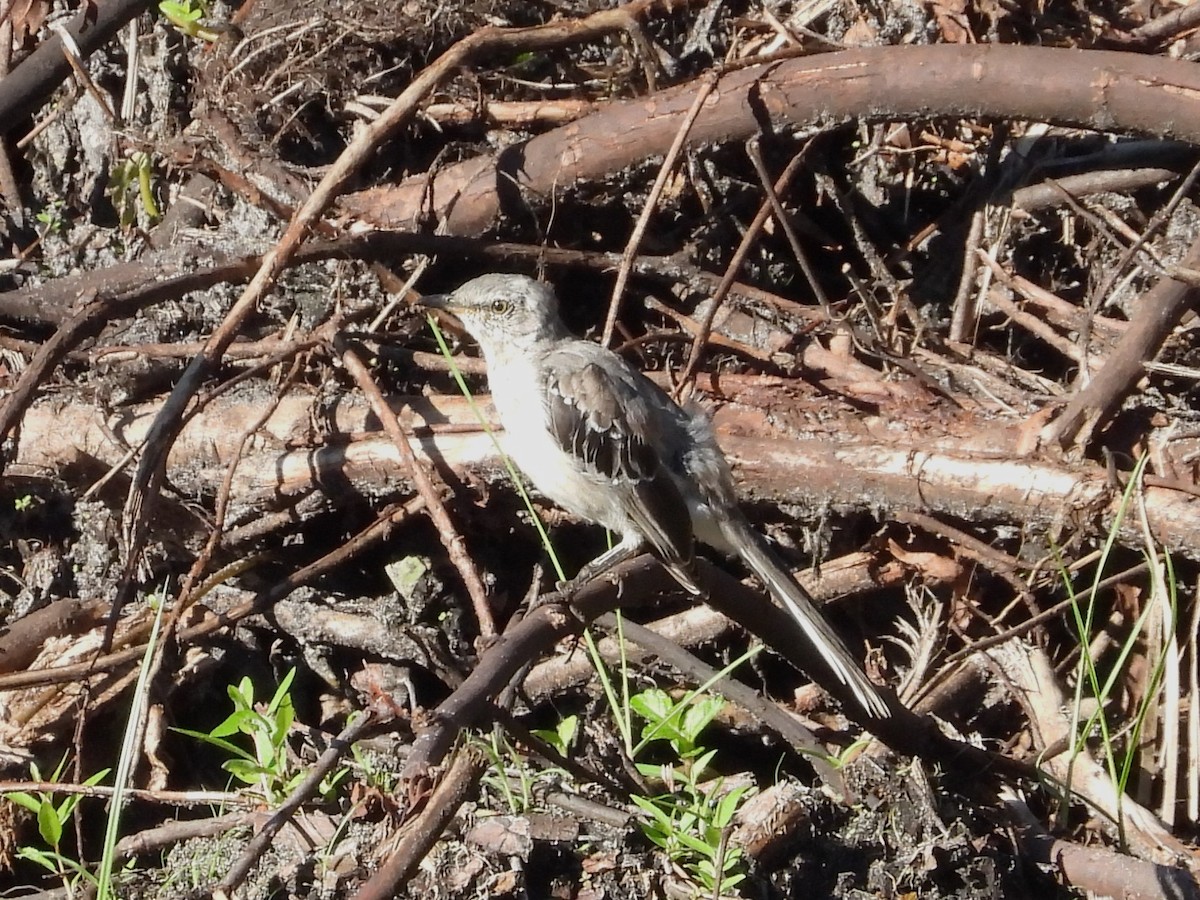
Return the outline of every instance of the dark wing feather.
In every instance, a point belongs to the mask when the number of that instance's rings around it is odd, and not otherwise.
[[[658,406],[643,396],[638,374],[616,356],[601,362],[585,360],[570,352],[546,361],[550,375],[546,393],[550,428],[560,446],[596,475],[610,481],[624,505],[627,514],[663,559],[674,566],[688,567],[692,563],[694,540],[688,506],[662,461],[660,447],[667,429],[674,424],[665,420]],[[593,345],[584,345],[600,353],[605,352]]]

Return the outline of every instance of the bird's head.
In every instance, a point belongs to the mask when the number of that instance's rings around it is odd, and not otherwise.
[[[526,276],[514,274],[487,274],[468,281],[449,294],[427,295],[419,301],[422,306],[451,313],[481,346],[485,353],[520,351],[534,346],[541,341],[566,337],[567,332],[559,316],[557,299],[551,287]]]

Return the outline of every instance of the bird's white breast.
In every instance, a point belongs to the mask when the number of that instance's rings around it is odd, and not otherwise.
[[[494,403],[505,431],[500,440],[503,448],[540,493],[568,511],[584,519],[602,524],[621,533],[626,525],[623,514],[614,518],[614,510],[606,492],[590,489],[600,477],[580,470],[578,462],[562,449],[550,431],[544,398],[546,387],[536,373],[534,358],[506,359],[501,380],[488,376]]]

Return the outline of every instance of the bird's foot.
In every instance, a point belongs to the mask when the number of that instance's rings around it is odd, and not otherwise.
[[[581,580],[579,576],[573,579],[559,580],[555,582],[555,590],[564,602],[570,603],[576,594],[590,579]]]

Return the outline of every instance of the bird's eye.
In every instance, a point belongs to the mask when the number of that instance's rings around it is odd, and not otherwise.
[[[493,313],[500,314],[506,313],[511,309],[511,305],[510,301],[503,299],[496,299],[491,302],[491,309]]]

